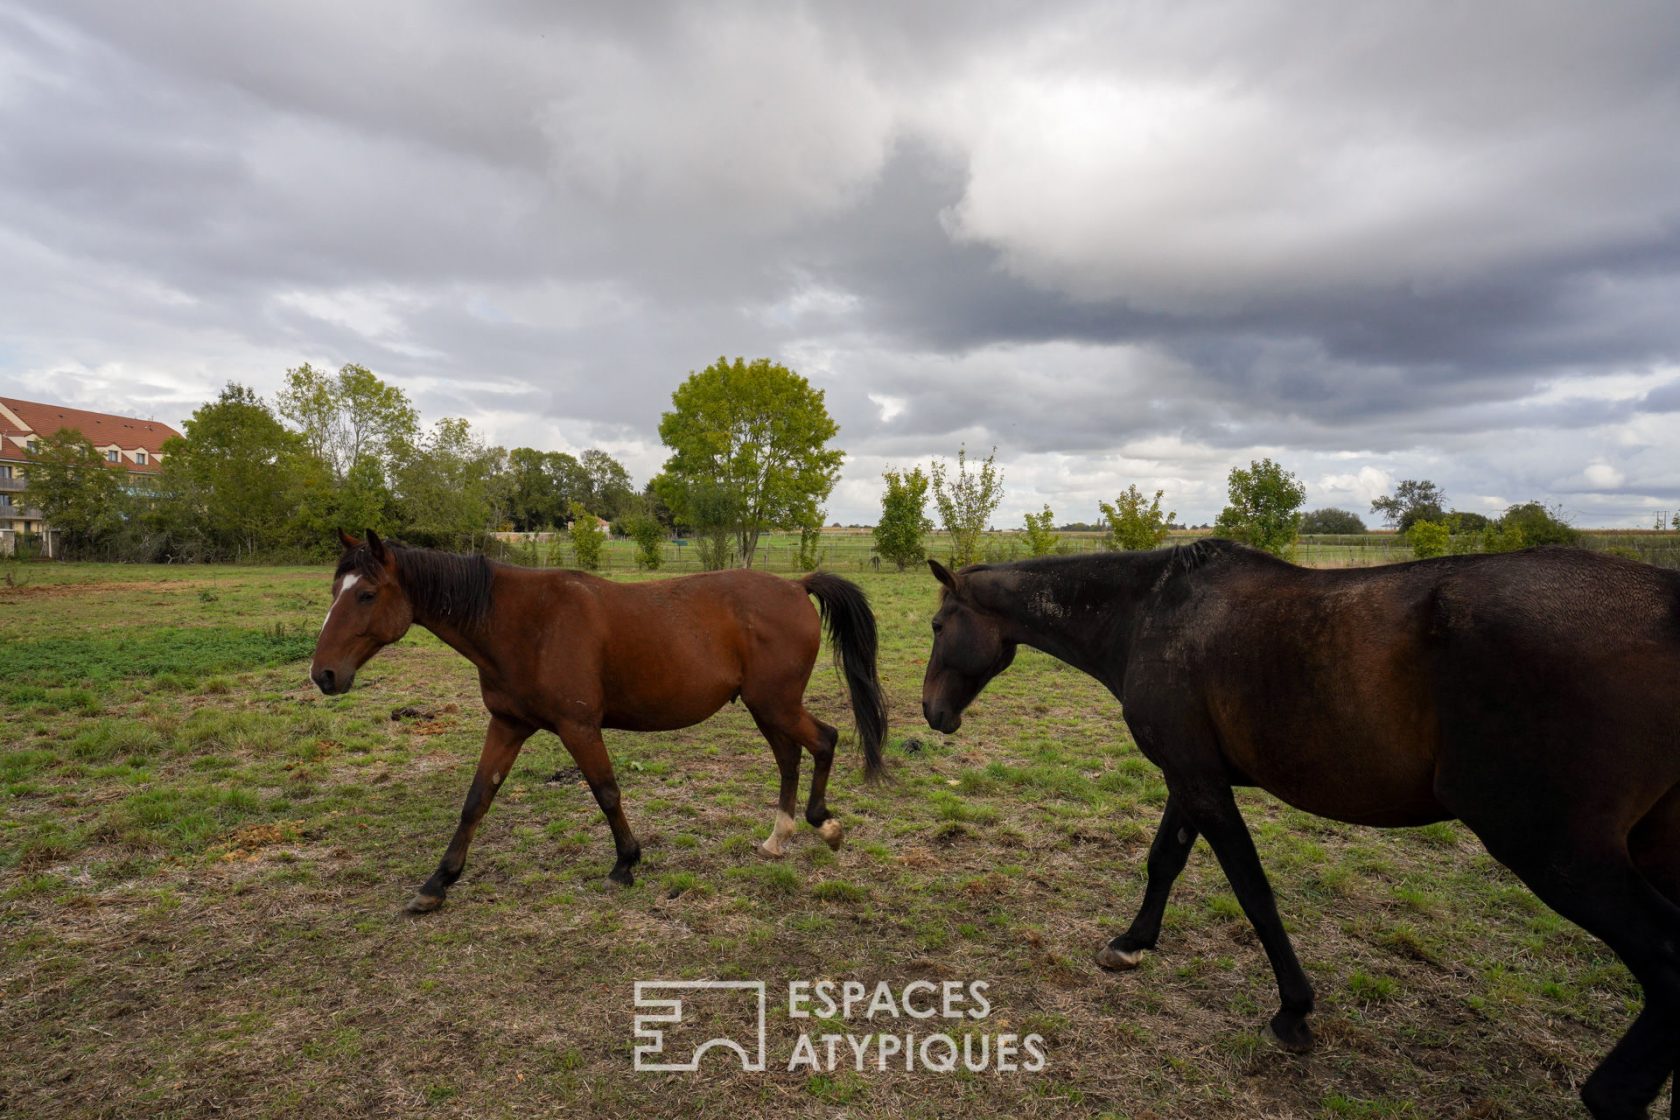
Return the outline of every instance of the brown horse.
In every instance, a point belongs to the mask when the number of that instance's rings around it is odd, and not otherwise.
[[[542,729],[558,735],[582,772],[611,828],[618,858],[608,878],[628,886],[641,849],[625,818],[601,729],[672,730],[700,723],[733,699],[744,703],[772,748],[781,773],[779,810],[763,853],[780,857],[793,830],[801,747],[811,752],[815,768],[804,816],[832,848],[840,847],[843,828],[825,807],[825,793],[839,732],[807,711],[802,698],[819,650],[821,624],[807,597],[815,596],[848,685],[868,775],[879,775],[887,715],[876,673],[876,624],[862,590],[840,577],[818,572],[795,581],[745,569],[635,584],[618,584],[578,571],[538,571],[492,562],[482,556],[449,554],[385,544],[370,530],[365,544],[341,533],[344,550],[334,577],[333,600],[312,658],[311,679],[327,695],[347,692],[359,667],[418,622],[476,665],[490,720],[482,753],[455,832],[438,867],[406,907],[415,914],[435,910],[461,873],[471,837],[528,737]]]
[[[1146,894],[1131,927],[1097,952],[1102,967],[1129,970],[1156,944],[1168,895],[1199,833],[1206,837],[1270,959],[1283,1003],[1269,1030],[1286,1049],[1308,1049],[1313,992],[1288,939],[1231,787],[1257,785],[1303,811],[1351,823],[1397,827],[1457,818],[1548,905],[1606,942],[1644,987],[1644,1011],[1583,1086],[1582,1099],[1595,1117],[1643,1117],[1680,1054],[1680,573],[1575,549],[1458,557],[1359,570],[1309,571],[1223,540],[1171,549],[969,567],[954,575],[934,562],[943,589],[924,686],[923,715],[937,731],[955,732],[964,710],[1025,642],[1095,677],[1117,697],[1139,750],[1163,771],[1169,799],[1148,856]]]

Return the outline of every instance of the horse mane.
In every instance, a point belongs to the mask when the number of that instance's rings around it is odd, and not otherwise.
[[[473,627],[483,622],[491,608],[494,573],[492,563],[482,554],[460,554],[403,546],[387,541],[384,546],[395,557],[397,578],[418,615],[447,619],[459,625]],[[343,555],[334,578],[353,572],[371,579],[376,578],[382,566],[365,544]]]

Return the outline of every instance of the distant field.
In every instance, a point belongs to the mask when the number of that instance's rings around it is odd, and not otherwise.
[[[1364,566],[1413,560],[1410,546],[1392,531],[1360,534],[1303,536],[1293,559],[1300,564],[1322,567]],[[1615,551],[1661,566],[1680,567],[1680,532],[1590,530],[1585,533],[1584,548]],[[820,548],[825,568],[848,573],[874,571],[876,554],[870,530],[830,529],[824,532]],[[760,546],[753,566],[773,571],[796,571],[799,544],[797,535],[767,533]],[[572,566],[576,562],[568,545],[543,540],[512,544],[518,561],[534,566]],[[1005,530],[985,534],[986,559],[1005,561],[1029,556],[1023,533]],[[661,552],[666,573],[700,570],[698,556],[690,541],[667,541]],[[629,572],[636,570],[636,549],[629,540],[612,540],[605,544],[602,566],[606,571]],[[1103,549],[1103,536],[1097,533],[1062,533],[1058,552],[1089,552]],[[928,554],[938,559],[950,555],[949,536],[936,532],[927,539]],[[1211,535],[1206,531],[1182,530],[1171,533],[1170,543]]]
[[[434,865],[453,826],[480,743],[483,718],[471,667],[420,630],[370,663],[349,696],[324,699],[304,682],[305,663],[328,600],[328,570],[26,566],[0,592],[0,1033],[8,1050],[0,1114],[22,1117],[656,1116],[1045,1117],[1576,1117],[1576,1087],[1637,1007],[1638,989],[1605,948],[1544,908],[1456,825],[1388,832],[1333,826],[1254,793],[1240,796],[1287,922],[1320,995],[1317,1053],[1302,1059],[1276,1052],[1258,1034],[1277,1000],[1269,968],[1209,852],[1200,844],[1169,908],[1161,950],[1129,976],[1100,973],[1090,953],[1127,923],[1141,896],[1144,858],[1166,789],[1126,736],[1115,702],[1090,680],[1031,650],[985,694],[957,736],[932,734],[919,719],[920,680],[936,586],[926,575],[854,571],[877,604],[892,708],[891,783],[861,783],[840,684],[825,662],[812,683],[811,706],[846,732],[829,802],[848,827],[848,845],[834,855],[803,827],[784,863],[754,854],[773,813],[777,771],[742,710],[679,734],[607,736],[645,860],[630,891],[603,883],[613,852],[598,809],[576,778],[547,779],[569,761],[553,736],[534,738],[480,830],[465,875],[441,913],[411,920],[397,910]],[[1034,1074],[731,1072],[712,1064],[696,1075],[631,1073],[631,986],[638,978],[766,979],[988,980],[993,1011],[985,1029],[1041,1033],[1049,1066]],[[784,1054],[796,1028],[772,999],[771,1048]],[[868,559],[837,535],[830,563],[849,571]]]

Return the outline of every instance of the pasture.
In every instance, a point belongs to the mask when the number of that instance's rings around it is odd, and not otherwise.
[[[10,1050],[0,1112],[21,1116],[740,1116],[843,1113],[851,1117],[1574,1117],[1577,1086],[1637,1008],[1637,987],[1605,948],[1542,906],[1455,824],[1388,832],[1342,827],[1291,811],[1261,793],[1238,795],[1319,1000],[1316,1052],[1292,1058],[1259,1036],[1276,1000],[1271,971],[1203,842],[1172,897],[1159,950],[1130,975],[1101,973],[1090,954],[1131,919],[1166,789],[1126,736],[1115,701],[1084,676],[1025,648],[948,739],[922,724],[918,699],[936,586],[924,573],[854,573],[876,605],[891,714],[888,784],[864,786],[840,678],[821,660],[807,703],[843,733],[828,803],[848,829],[838,854],[802,826],[783,861],[760,858],[778,790],[771,751],[738,707],[686,732],[606,736],[644,859],[629,890],[605,882],[613,847],[599,811],[554,736],[535,736],[489,812],[445,908],[415,919],[398,910],[434,866],[455,824],[485,725],[472,667],[419,628],[369,663],[348,696],[321,697],[304,674],[328,597],[330,568],[161,568],[27,565],[0,597],[0,1032]],[[1042,1034],[1049,1064],[1039,1073],[742,1071],[711,1063],[695,1074],[632,1073],[632,982],[681,976],[769,980],[771,1055],[786,1055],[796,1027],[774,994],[789,979],[988,981],[993,1011],[984,1028]]]

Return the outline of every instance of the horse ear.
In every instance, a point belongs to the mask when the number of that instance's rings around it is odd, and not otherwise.
[[[954,591],[956,590],[956,577],[935,559],[928,558],[928,563],[935,578],[946,587]]]
[[[365,532],[370,555],[377,561],[383,562],[386,558],[386,550],[384,544],[375,531],[370,528]]]
[[[337,534],[346,552],[360,547],[361,543],[341,529],[337,529]]]

